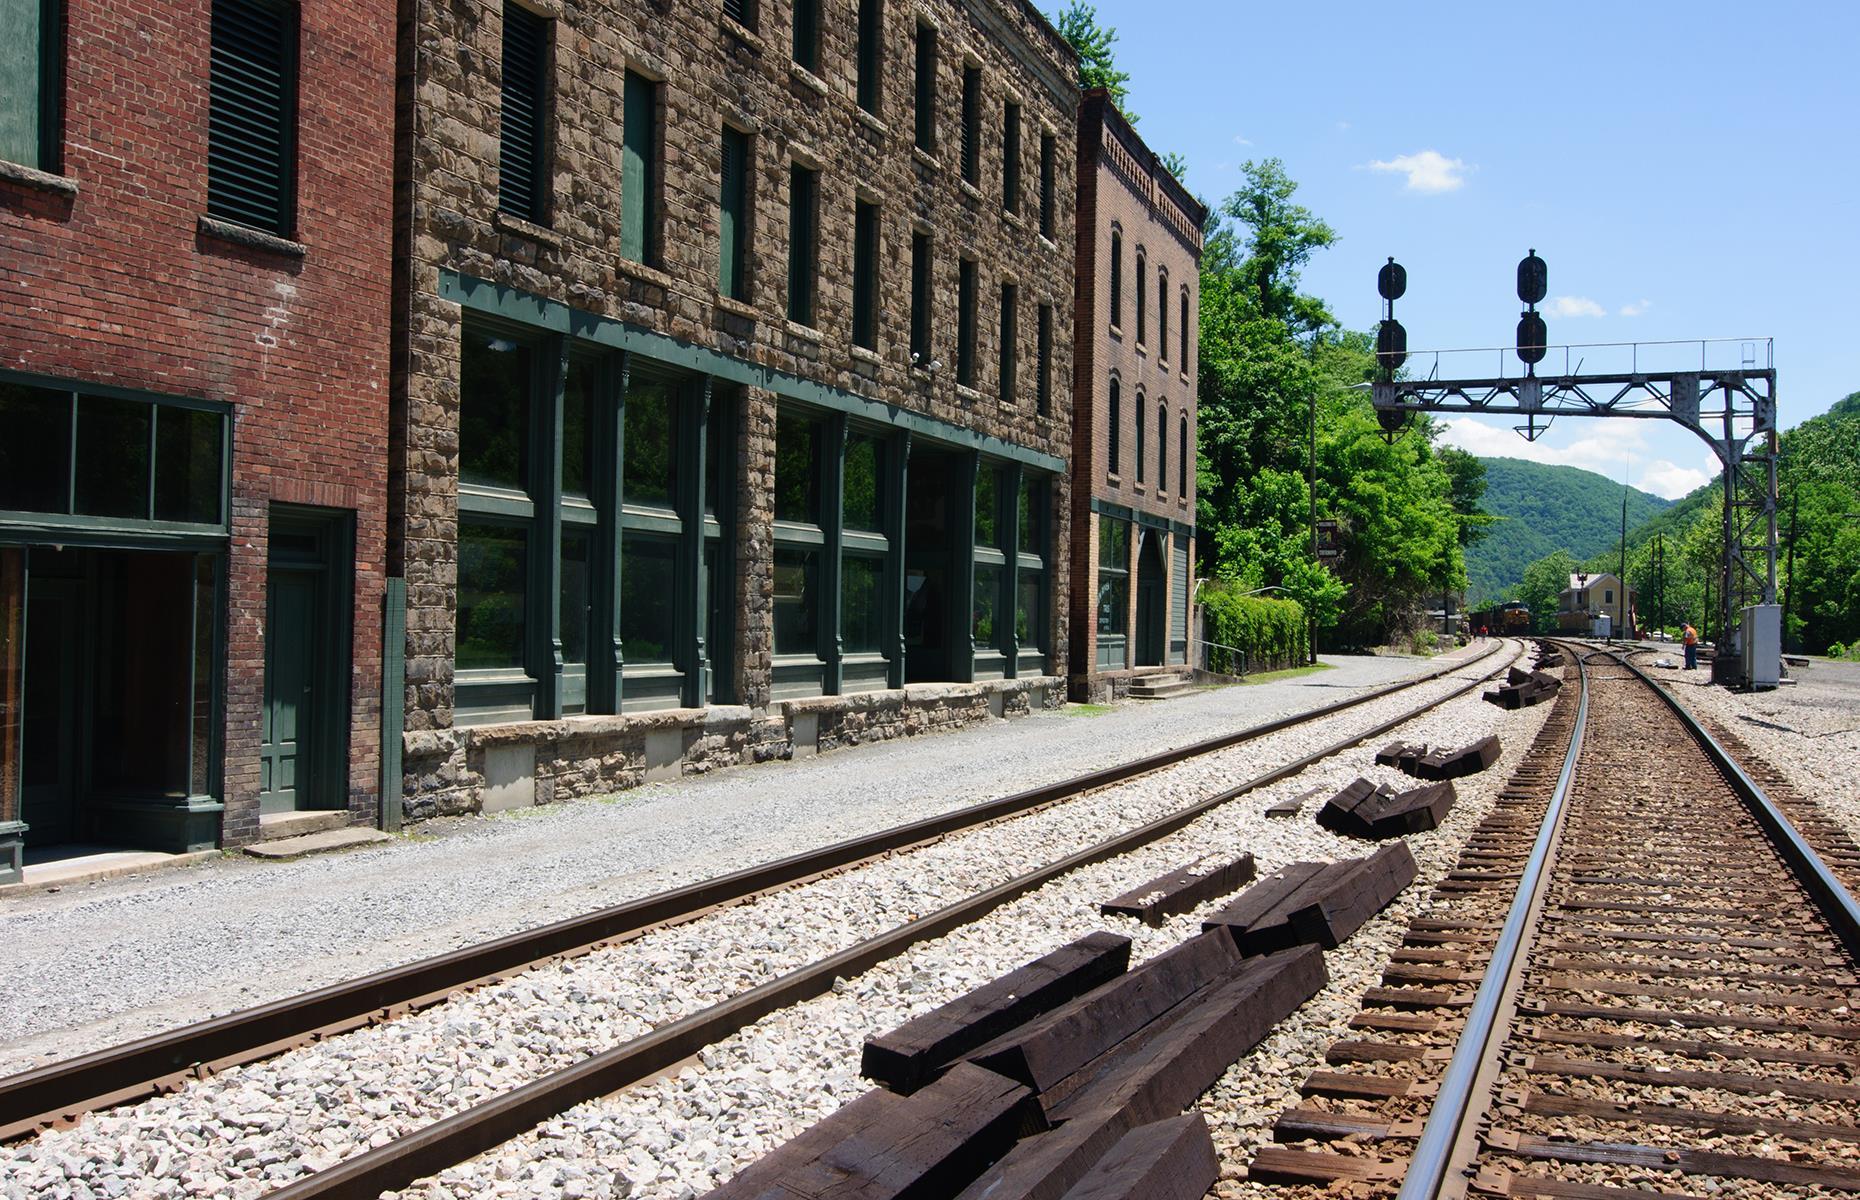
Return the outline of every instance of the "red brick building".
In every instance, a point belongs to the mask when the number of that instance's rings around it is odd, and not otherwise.
[[[1194,545],[1199,273],[1205,208],[1189,194],[1131,128],[1101,89],[1084,95],[1078,122],[1078,211],[1076,221],[1075,359],[1073,416],[1070,695],[1077,701],[1123,695],[1139,675],[1191,664]]]
[[[5,0],[9,43],[0,49],[0,882],[15,871],[18,853],[73,842],[177,850],[245,843],[304,809],[372,821],[377,811],[387,446],[395,15],[392,3],[207,0],[134,7],[98,0]]]

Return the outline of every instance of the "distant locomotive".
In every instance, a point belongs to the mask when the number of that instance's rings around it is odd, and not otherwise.
[[[1522,601],[1509,601],[1487,608],[1470,612],[1466,615],[1467,627],[1475,632],[1484,629],[1495,635],[1521,635],[1531,632],[1531,616],[1528,608]]]

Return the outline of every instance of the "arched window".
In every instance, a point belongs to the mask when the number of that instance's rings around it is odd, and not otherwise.
[[[1109,288],[1110,292],[1109,307],[1109,323],[1112,328],[1121,328],[1122,274],[1122,255],[1123,249],[1121,233],[1113,228],[1111,236]]]
[[[1179,332],[1180,349],[1178,364],[1179,370],[1186,374],[1190,370],[1189,353],[1190,323],[1190,304],[1188,291],[1185,287],[1180,294],[1180,310]]]
[[[1139,389],[1135,411],[1135,442],[1134,451],[1136,483],[1141,484],[1145,481],[1145,432],[1147,424],[1144,418],[1144,397]]]
[[[1156,416],[1157,422],[1156,430],[1157,452],[1157,484],[1159,492],[1166,492],[1168,479],[1167,444],[1167,410],[1166,403],[1159,403]]]
[[[1186,479],[1189,468],[1189,425],[1185,409],[1179,419],[1178,458],[1178,486],[1177,493],[1179,498],[1186,499],[1187,493]]]
[[[1167,301],[1169,279],[1167,268],[1160,268],[1158,276],[1158,346],[1159,360],[1166,362],[1169,351],[1169,315]]]
[[[1108,442],[1108,475],[1115,476],[1119,474],[1120,444],[1120,383],[1114,376],[1109,383]]]
[[[1146,301],[1147,289],[1145,256],[1139,249],[1135,262],[1136,289],[1135,294],[1135,323],[1136,341],[1138,345],[1144,344],[1146,336]]]

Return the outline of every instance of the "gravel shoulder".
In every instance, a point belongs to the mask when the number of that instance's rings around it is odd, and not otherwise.
[[[1709,684],[1707,671],[1653,667],[1653,657],[1643,655],[1635,661],[1668,687],[1687,707],[1728,727],[1846,830],[1849,836],[1860,841],[1860,664],[1813,660],[1809,666],[1792,670],[1796,683],[1764,692],[1739,692]]]
[[[0,1005],[0,1075],[623,901],[821,844],[966,806],[1236,728],[1253,726],[1433,669],[1430,659],[1325,656],[1332,669],[1271,683],[1209,690],[1162,704],[1131,703],[1094,717],[1052,711],[950,734],[915,738],[643,787],[601,800],[426,823],[392,845],[295,862],[269,863],[232,855],[198,866],[0,900],[0,974],[9,980],[7,1005]]]

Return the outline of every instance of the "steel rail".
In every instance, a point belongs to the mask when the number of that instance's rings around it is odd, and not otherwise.
[[[1624,654],[1616,654],[1617,660],[1660,697],[1705,751],[1765,831],[1775,849],[1810,896],[1849,954],[1860,961],[1860,904],[1776,803],[1678,698]]]
[[[1584,659],[1573,653],[1566,656],[1577,666],[1579,695],[1570,741],[1548,807],[1514,894],[1513,901],[1416,1148],[1412,1155],[1396,1200],[1431,1200],[1439,1194],[1469,1121],[1476,1115],[1473,1104],[1479,1077],[1488,1061],[1501,1011],[1513,993],[1527,940],[1548,884],[1550,864],[1583,741],[1588,707],[1588,681]]]
[[[574,1106],[640,1082],[772,1013],[828,991],[836,978],[858,974],[918,944],[969,923],[1071,871],[1130,852],[1181,829],[1220,806],[1390,730],[1481,686],[1503,668],[1497,668],[1414,708],[1199,801],[785,975],[450,1116],[265,1194],[269,1200],[373,1200],[385,1191],[398,1190],[501,1145]],[[1446,672],[1484,661],[1490,652]]]
[[[692,918],[708,910],[1006,818],[1024,815],[1070,798],[1342,712],[1484,662],[1504,646],[1502,638],[1478,656],[1309,710],[994,800],[926,818],[376,972],[9,1076],[0,1079],[0,1142],[16,1140],[63,1120],[174,1088],[214,1071],[268,1057],[314,1036],[340,1032],[436,1003],[459,989],[502,978],[541,963]]]

